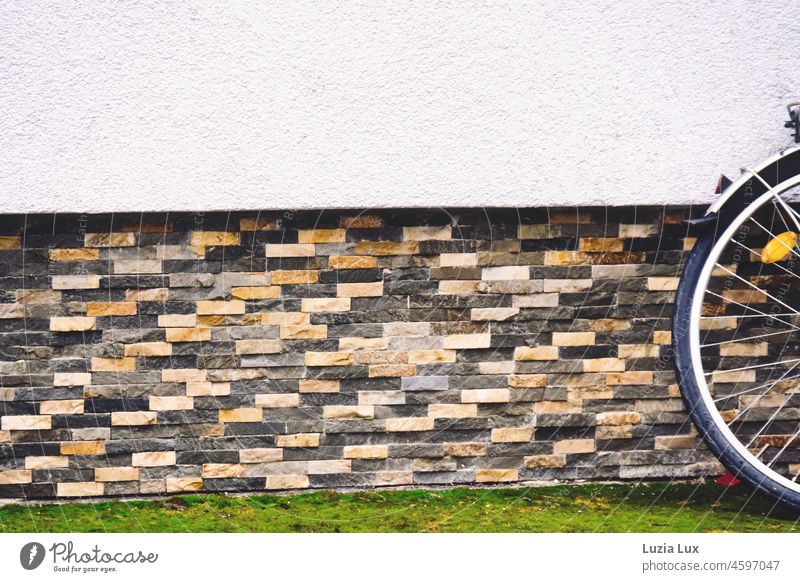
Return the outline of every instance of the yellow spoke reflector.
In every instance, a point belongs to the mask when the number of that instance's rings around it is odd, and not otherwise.
[[[778,235],[770,241],[763,249],[761,253],[761,260],[765,263],[773,263],[781,261],[787,258],[797,243],[799,237],[795,232],[787,231]]]

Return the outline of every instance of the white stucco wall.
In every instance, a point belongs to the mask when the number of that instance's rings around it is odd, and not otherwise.
[[[789,142],[782,126],[784,101],[800,94],[800,23],[795,2],[724,0],[654,2],[545,0],[538,2],[429,2],[331,2],[143,2],[0,0],[0,212],[166,210],[466,205],[659,204],[709,201],[718,171],[733,172]]]

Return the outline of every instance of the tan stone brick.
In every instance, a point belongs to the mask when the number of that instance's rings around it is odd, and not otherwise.
[[[207,371],[203,369],[163,369],[161,374],[162,382],[195,382],[207,380]]]
[[[86,316],[131,316],[137,314],[137,303],[133,302],[91,302],[87,304],[86,311]]]
[[[451,281],[441,280],[443,281],[439,281],[438,292],[441,295],[472,295],[476,293],[480,281],[465,280]]]
[[[669,345],[672,340],[671,331],[653,331],[653,343],[660,345]]]
[[[235,345],[236,354],[246,355],[253,354],[273,354],[280,353],[282,349],[282,345],[280,341],[276,339],[246,339],[244,340],[236,340]]]
[[[269,312],[261,314],[261,325],[308,325],[310,322],[310,314],[297,312]]]
[[[166,479],[166,493],[172,493],[185,492],[198,491],[202,490],[203,485],[203,481],[201,477],[179,477],[177,478],[170,478]]]
[[[297,433],[299,434],[276,435],[276,446],[284,448],[314,448],[319,446],[320,442],[320,433]]]
[[[245,468],[242,464],[219,463],[207,463],[202,465],[202,476],[204,479],[213,478],[237,478],[245,476]]]
[[[552,344],[555,346],[588,346],[595,345],[595,332],[552,332]]]
[[[388,418],[386,421],[386,430],[389,432],[417,432],[434,430],[435,420],[434,418],[426,417],[411,417],[407,418]]]
[[[266,478],[265,488],[273,490],[298,489],[309,488],[309,478],[307,475],[297,474],[278,474],[276,475],[268,475]]]
[[[219,409],[219,422],[224,423],[261,422],[263,418],[263,411],[259,408],[239,408],[235,409]]]
[[[204,327],[198,327],[196,328],[168,328],[165,330],[166,336],[166,341],[173,343],[211,341],[211,329]]]
[[[596,414],[596,422],[598,426],[607,425],[616,426],[630,424],[638,424],[640,421],[640,415],[638,412],[630,411],[610,411]]]
[[[194,402],[192,397],[184,396],[149,396],[149,407],[151,411],[193,410],[194,406]]]
[[[647,282],[648,290],[653,291],[674,291],[678,288],[679,278],[677,277],[648,277]]]
[[[468,418],[477,417],[477,404],[454,404],[438,403],[438,404],[428,404],[428,416],[432,418]]]
[[[145,302],[154,301],[163,302],[169,299],[169,288],[154,288],[152,289],[132,289],[126,290],[125,295],[126,301],[138,302],[140,301]]]
[[[502,428],[495,428],[491,430],[491,441],[494,443],[508,443],[529,442],[533,437],[533,428],[529,427],[506,427]]]
[[[593,283],[593,279],[552,279],[546,278],[543,282],[543,291],[546,293],[580,293],[590,291]]]
[[[97,275],[54,275],[52,278],[52,288],[58,290],[81,289],[99,289],[101,276]]]
[[[730,383],[737,384],[751,382],[756,382],[756,371],[751,369],[752,370],[728,371],[717,371],[713,373],[711,379],[713,383]]]
[[[341,298],[364,297],[379,297],[383,295],[383,281],[376,281],[378,282],[364,283],[341,283],[337,284],[337,297]]]
[[[412,364],[379,364],[377,365],[369,365],[369,378],[386,377],[403,377],[416,375],[416,365]]]
[[[124,355],[127,357],[150,356],[167,356],[172,355],[172,344],[165,342],[142,342],[144,343],[131,344],[124,346]]]
[[[519,312],[519,308],[472,308],[470,315],[471,320],[476,321],[504,321],[514,318]]]
[[[456,360],[456,350],[435,350],[412,350],[408,352],[408,362],[414,364],[454,363]]]
[[[250,464],[259,463],[269,463],[278,462],[283,460],[283,450],[278,448],[255,448],[251,449],[240,449],[239,454],[239,459],[240,463]]]
[[[563,468],[566,464],[566,456],[562,454],[541,454],[541,455],[524,456],[524,466],[528,469],[542,469]]]
[[[315,256],[315,244],[292,244],[268,243],[266,246],[266,256],[272,258],[306,257],[311,257]]]
[[[299,394],[293,393],[288,393],[286,394],[257,394],[255,398],[255,406],[261,408],[297,408],[300,404]]]
[[[329,269],[337,270],[352,269],[365,269],[377,267],[377,258],[370,256],[338,256],[334,255],[329,257],[329,261],[328,265]]]
[[[62,262],[91,261],[95,261],[99,259],[99,250],[96,248],[84,248],[62,249],[56,249],[54,248],[49,250],[49,257],[51,261]]]
[[[112,412],[111,421],[113,426],[130,426],[153,425],[157,424],[157,413],[154,411],[118,411]]]
[[[135,245],[135,238],[134,233],[86,233],[84,239],[84,247],[123,247]]]
[[[519,478],[517,469],[476,469],[476,482],[510,482],[517,481]]]
[[[301,304],[301,311],[306,312],[332,312],[349,311],[350,309],[351,302],[350,298],[303,298]]]
[[[54,373],[54,386],[85,386],[91,384],[91,373]]]
[[[353,446],[345,446],[343,454],[344,458],[349,459],[384,459],[388,457],[388,445],[355,445]]]
[[[261,286],[239,287],[235,287],[231,289],[231,294],[232,298],[242,300],[253,300],[272,299],[279,298],[281,293],[281,288],[277,285],[270,286]]]
[[[174,327],[172,328],[183,327],[188,328],[195,327],[197,323],[197,314],[166,314],[158,316],[158,326],[161,327]]]
[[[650,371],[627,371],[629,372],[608,373],[606,377],[606,384],[611,385],[649,385],[653,384],[653,373]]]
[[[323,407],[323,417],[327,419],[370,419],[374,418],[374,407],[370,405],[356,405],[352,406],[342,405],[331,405]]]
[[[419,243],[415,241],[393,242],[395,241],[361,241],[356,244],[356,253],[360,255],[381,256],[410,255],[417,254],[419,250]]]
[[[515,348],[514,357],[516,361],[533,361],[558,360],[558,348],[554,346],[547,346],[525,347],[523,346]]]
[[[214,231],[196,231],[191,233],[191,245],[199,249],[203,249],[203,255],[205,246],[230,246],[239,244],[239,233],[234,232]]]
[[[340,391],[340,384],[338,380],[326,380],[304,379],[299,380],[299,393],[336,393]]]
[[[625,331],[631,329],[631,324],[630,320],[603,318],[590,320],[588,322],[588,326],[590,330],[597,332]]]
[[[280,335],[281,339],[326,339],[328,330],[327,325],[280,325]]]
[[[66,332],[87,331],[95,329],[96,321],[94,317],[86,317],[76,316],[74,317],[52,317],[50,320],[50,331],[59,332]]]
[[[95,469],[95,481],[100,482],[114,482],[135,481],[139,481],[139,468],[135,467],[107,467],[103,468],[99,467]]]
[[[280,221],[276,218],[258,216],[256,217],[246,217],[240,219],[240,230],[245,231],[267,231],[278,230],[280,227]]]
[[[25,468],[31,470],[40,470],[66,468],[69,466],[69,458],[66,456],[29,456],[25,458]]]
[[[588,373],[595,372],[625,372],[625,361],[617,358],[597,358],[595,359],[587,359],[583,360],[583,371]]]
[[[576,454],[591,453],[595,452],[595,443],[594,439],[566,439],[568,440],[555,441],[553,448],[553,452],[556,454]]]
[[[466,267],[477,266],[477,253],[442,253],[440,256],[440,267]]]
[[[651,344],[624,344],[618,346],[618,356],[623,359],[658,358],[660,355],[660,351],[659,346]]]
[[[104,495],[104,484],[95,482],[73,482],[65,483],[57,483],[56,495],[59,497],[98,497]]]
[[[5,471],[0,471],[0,485],[26,484],[32,482],[32,474],[31,470],[7,470]]]
[[[176,455],[175,451],[154,451],[152,452],[143,452],[133,453],[132,458],[132,465],[135,467],[146,467],[167,466],[176,465]]]
[[[656,235],[658,232],[658,226],[655,224],[619,224],[619,236],[622,238],[647,238]]]
[[[367,229],[380,228],[384,223],[382,217],[375,215],[366,215],[363,214],[355,216],[340,216],[339,223],[340,228],[349,229]]]
[[[559,293],[538,293],[540,294],[522,295],[514,295],[512,298],[512,305],[516,308],[536,308],[557,307],[559,303]]]
[[[345,337],[339,339],[339,350],[344,351],[375,350],[376,351],[388,349],[388,339],[383,337],[375,338],[367,338]]]
[[[314,284],[318,282],[319,275],[319,271],[311,270],[276,270],[271,272],[271,280],[274,285]]]
[[[18,249],[22,248],[22,236],[7,236],[0,236],[0,249]]]
[[[246,309],[246,305],[244,301],[240,300],[232,300],[228,301],[220,300],[211,300],[207,301],[197,301],[197,315],[231,315],[244,314]]]
[[[698,445],[696,437],[688,435],[678,435],[674,436],[655,436],[655,450],[661,450],[686,449],[695,449]]]
[[[443,337],[443,348],[456,350],[459,349],[483,349],[491,347],[491,334],[487,333],[482,333],[478,334],[457,334]]]
[[[313,367],[328,366],[346,366],[353,365],[355,360],[353,352],[305,352],[305,365]]]
[[[620,238],[607,238],[581,237],[579,240],[579,250],[586,252],[623,252],[623,240]]]
[[[20,304],[0,304],[0,319],[19,319],[24,317],[24,306]]]
[[[510,401],[510,391],[507,389],[473,389],[461,391],[461,403],[506,403]]]
[[[91,360],[91,369],[93,372],[114,371],[136,371],[136,359],[131,357],[115,358],[105,358],[93,357]]]
[[[480,442],[456,442],[452,443],[444,443],[444,454],[453,457],[471,457],[486,456],[488,453],[488,443]]]
[[[720,356],[727,357],[760,357],[768,355],[768,348],[769,344],[766,342],[762,342],[758,343],[737,343],[723,344],[719,346],[720,352]]]
[[[40,414],[44,415],[63,414],[83,414],[84,410],[84,400],[80,399],[76,399],[74,400],[62,400],[42,401],[40,404]]]
[[[621,425],[615,426],[611,425],[597,426],[595,432],[595,439],[598,440],[626,439],[633,438],[633,425]]]
[[[101,455],[105,454],[105,445],[104,441],[95,440],[93,441],[74,441],[62,442],[60,445],[60,455]]]
[[[448,225],[446,226],[427,226],[403,227],[403,240],[408,241],[441,240],[451,240],[452,236],[452,227]]]
[[[508,376],[508,385],[512,388],[542,388],[547,386],[547,377],[543,374],[516,374]]]
[[[342,243],[346,242],[346,230],[342,229],[312,229],[306,230],[302,229],[298,231],[298,242],[302,244],[327,243]]]
[[[186,385],[186,392],[187,396],[225,396],[230,395],[230,383],[226,382],[191,381],[190,381]]]
[[[51,430],[51,417],[46,415],[7,415],[0,418],[0,427],[3,430]]]

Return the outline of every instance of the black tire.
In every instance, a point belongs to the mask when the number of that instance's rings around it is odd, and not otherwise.
[[[682,398],[691,418],[707,446],[733,475],[750,485],[760,493],[800,511],[800,494],[762,472],[732,446],[712,418],[712,414],[703,398],[694,373],[694,366],[689,339],[692,302],[703,267],[719,237],[737,215],[728,213],[707,227],[699,237],[684,266],[676,295],[673,312],[672,343],[675,369],[680,387]]]

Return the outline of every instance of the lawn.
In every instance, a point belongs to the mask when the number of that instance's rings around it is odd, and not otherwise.
[[[506,489],[468,489],[359,492],[351,493],[317,492],[285,496],[230,496],[214,494],[159,498],[151,500],[107,501],[88,503],[9,505],[0,508],[0,532],[11,532],[706,532],[710,531],[771,532],[800,531],[797,514],[778,507],[741,485],[729,489],[713,485],[657,483],[644,485],[595,484]]]

